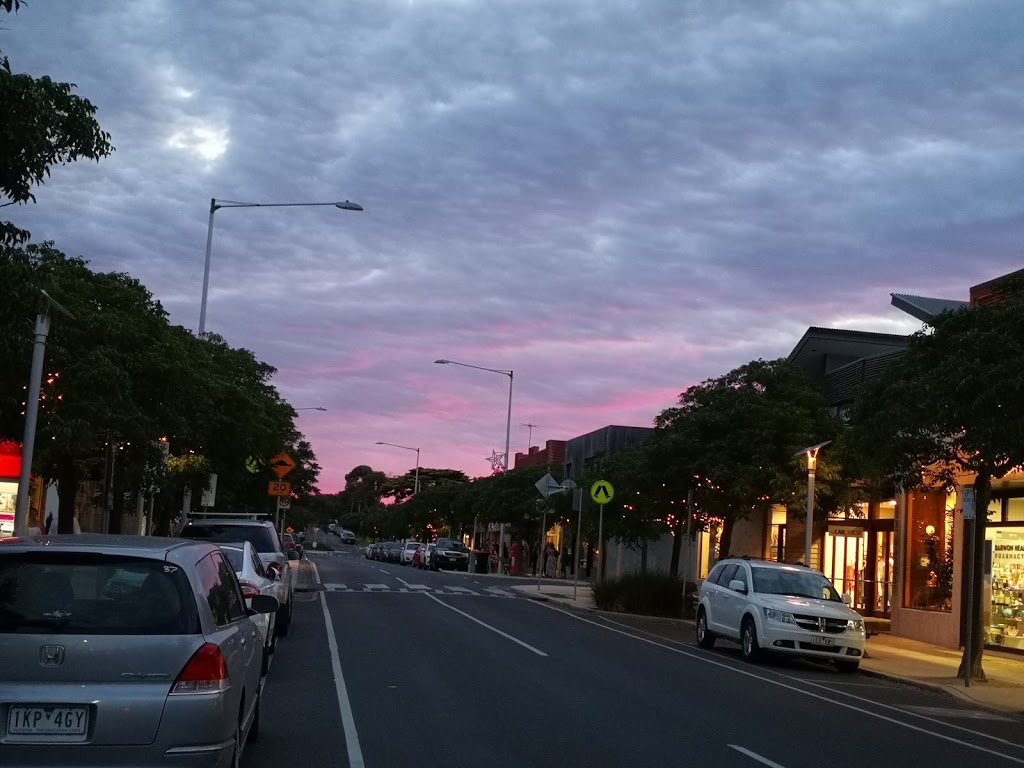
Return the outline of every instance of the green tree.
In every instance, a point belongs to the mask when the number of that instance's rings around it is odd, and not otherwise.
[[[734,523],[748,518],[754,510],[769,508],[772,503],[789,501],[793,493],[793,454],[803,447],[837,437],[839,422],[829,414],[822,393],[801,369],[782,359],[773,361],[755,360],[719,377],[688,388],[680,396],[678,404],[660,413],[656,419],[662,465],[672,460],[679,468],[678,478],[702,477],[694,492],[699,509],[724,521],[720,547],[722,556],[729,554]],[[679,499],[680,487],[673,494]]]
[[[0,193],[9,201],[0,205],[21,204],[35,200],[31,187],[42,183],[54,165],[65,164],[84,158],[97,161],[113,152],[109,134],[102,130],[95,118],[96,108],[91,102],[74,93],[74,84],[54,81],[46,76],[36,78],[24,73],[13,73],[7,56],[0,54]],[[7,221],[0,221],[0,244],[13,245],[27,241],[30,234]],[[17,12],[21,5],[20,0],[0,0],[0,8],[10,13]]]
[[[971,579],[976,611],[968,620],[972,636],[973,658],[963,658],[959,674],[984,679],[983,660],[984,626],[981,601],[985,535],[992,480],[1001,478],[1024,463],[1024,422],[1018,417],[1024,410],[1024,391],[1019,384],[1024,378],[1024,299],[1018,293],[999,303],[943,313],[932,323],[932,330],[915,333],[904,355],[889,366],[882,377],[864,388],[852,412],[852,424],[865,466],[878,482],[891,482],[906,490],[951,488],[960,477],[974,474],[977,514],[974,539],[976,567]]]

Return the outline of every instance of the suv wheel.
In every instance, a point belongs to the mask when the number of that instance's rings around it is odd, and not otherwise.
[[[758,660],[761,654],[756,632],[756,627],[753,620],[748,616],[744,618],[741,630],[741,651],[744,659],[751,662]]]
[[[696,634],[698,646],[705,649],[709,649],[713,647],[715,643],[715,636],[708,628],[705,608],[701,607],[698,612],[696,627]]]

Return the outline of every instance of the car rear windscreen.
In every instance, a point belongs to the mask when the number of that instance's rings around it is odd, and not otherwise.
[[[26,553],[0,556],[0,633],[128,635],[173,635],[198,633],[199,625],[196,603],[188,578],[180,567],[162,560],[77,553]]]
[[[237,542],[248,541],[258,553],[270,553],[279,551],[274,532],[265,526],[259,525],[236,525],[229,523],[222,524],[190,524],[185,526],[178,536],[185,538],[201,539],[213,542]]]

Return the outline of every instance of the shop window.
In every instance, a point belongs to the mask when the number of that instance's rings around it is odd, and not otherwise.
[[[771,512],[771,522],[769,536],[769,549],[766,559],[785,563],[786,554],[787,508],[783,505],[773,505]]]
[[[986,561],[991,563],[991,586],[988,607],[990,617],[987,638],[988,643],[1009,648],[1024,649],[1024,528],[994,529],[986,529],[987,549]]]
[[[940,611],[951,611],[953,574],[953,532],[952,527],[955,499],[952,495],[947,502],[947,495],[941,491],[911,494],[908,498],[908,552],[904,606],[910,608]]]
[[[1024,498],[1020,497],[1006,499],[1006,505],[1005,520],[1008,522],[1024,522]]]
[[[887,500],[879,503],[876,508],[875,515],[875,519],[889,520],[895,518],[896,506],[896,500]]]

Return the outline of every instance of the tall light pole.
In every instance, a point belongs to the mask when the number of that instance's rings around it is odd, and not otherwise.
[[[414,451],[416,454],[416,463],[414,485],[414,496],[419,490],[419,478],[420,456],[420,449],[400,445],[388,442],[381,441],[377,441],[375,445],[384,445],[398,448],[410,451]]]
[[[329,410],[324,407],[317,406],[315,407],[308,407],[294,408],[295,412],[302,411],[313,410],[318,411],[325,412]]]
[[[806,453],[808,472],[806,526],[805,537],[805,564],[811,568],[811,552],[812,546],[814,499],[817,457],[821,448],[831,443],[831,441],[824,442],[798,451],[793,457],[797,457]]]
[[[278,207],[309,207],[332,206],[342,210],[359,211],[365,210],[361,205],[349,201],[314,203],[254,203],[220,200],[213,198],[210,204],[208,230],[206,243],[204,273],[198,334],[201,338],[205,334],[208,291],[210,271],[214,218],[216,211],[222,208],[255,208]]]
[[[510,444],[511,414],[514,373],[512,370],[495,369],[468,364],[445,359],[437,359],[434,364],[449,365],[454,365],[481,370],[508,376],[509,380],[509,391],[506,430],[505,452],[503,462],[503,474],[508,472]]]

